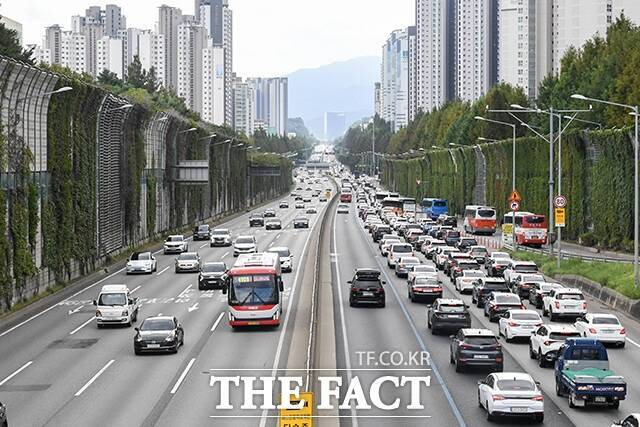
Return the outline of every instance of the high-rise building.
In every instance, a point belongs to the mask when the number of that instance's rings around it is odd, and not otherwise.
[[[429,112],[454,97],[455,41],[455,18],[456,0],[416,0],[416,110]]]
[[[254,100],[253,88],[247,82],[243,82],[241,78],[235,78],[233,86],[234,104],[234,129],[238,132],[242,132],[248,136],[252,134],[254,130],[253,107],[253,98]]]
[[[126,19],[124,15],[122,15],[121,9],[119,6],[112,4],[108,4],[105,6],[103,23],[105,28],[104,31],[105,35],[110,37],[115,38],[119,37],[121,31],[126,29]]]
[[[188,23],[178,25],[178,35],[177,58],[178,69],[177,82],[177,94],[184,99],[187,107],[199,113],[202,113],[202,96],[203,56],[202,52],[207,45],[207,30],[202,26]]]
[[[22,39],[22,32],[23,32],[21,23],[13,20],[5,16],[0,16],[0,23],[4,24],[5,28],[15,31],[20,45],[22,45],[23,40]]]
[[[374,114],[378,116],[382,116],[381,105],[381,83],[379,82],[375,82],[374,87]]]
[[[208,44],[202,51],[202,107],[200,112],[203,120],[220,126],[224,125],[225,121],[225,105],[224,90],[225,84],[224,49],[220,46],[213,46],[211,38],[207,39]]]
[[[82,73],[86,71],[86,40],[84,35],[70,31],[64,31],[60,33],[60,60],[59,65],[66,67],[77,73]]]
[[[497,19],[498,15],[497,0],[458,0],[456,10],[456,97],[465,101],[474,101],[484,95],[497,80],[498,30]]]
[[[414,120],[417,112],[417,89],[416,62],[417,58],[416,43],[416,26],[411,26],[407,28],[408,42],[408,122]]]
[[[123,41],[122,39],[104,36],[97,41],[96,58],[96,74],[99,75],[104,70],[110,71],[116,74],[121,80],[124,76],[123,61]]]
[[[325,112],[324,117],[324,141],[332,141],[342,136],[346,129],[346,116],[344,112]]]
[[[409,41],[408,29],[393,31],[383,47],[382,58],[381,89],[381,104],[382,118],[386,121],[390,122],[393,130],[396,131],[403,127],[407,126],[409,117]]]
[[[173,89],[177,89],[178,83],[178,27],[182,22],[182,13],[180,9],[164,5],[159,7],[159,13],[158,30],[159,34],[163,35],[165,40],[165,80],[168,87]]]
[[[86,54],[85,65],[86,63],[86,71],[93,76],[97,75],[97,46],[98,42],[104,35],[104,25],[99,22],[91,22],[87,21],[84,28],[84,36],[86,40],[85,44]]]
[[[142,69],[148,72],[153,66],[159,84],[165,87],[165,64],[166,48],[164,36],[156,33],[150,30],[143,30],[138,36],[138,41],[137,45],[138,49],[137,54],[142,65]]]
[[[50,49],[33,44],[29,44],[25,47],[32,50],[32,56],[34,60],[35,64],[45,63],[46,64],[51,64],[51,53]]]
[[[221,46],[224,48],[225,62],[225,123],[230,125],[233,124],[233,96],[232,92],[233,88],[233,59],[232,40],[233,36],[232,17],[232,12],[228,4],[228,0],[195,0],[194,7],[196,15],[196,20],[206,27],[211,38],[214,46]]]
[[[251,86],[254,97],[252,113],[254,120],[254,129],[259,126],[266,130],[269,134],[286,135],[288,114],[288,78],[252,78],[246,81]]]
[[[49,50],[51,63],[56,64],[61,64],[62,61],[61,56],[62,28],[58,24],[47,27],[45,30],[45,36],[44,45],[43,49]]]
[[[552,33],[551,26],[552,10],[551,3],[547,1],[527,0],[499,0],[499,41],[498,80],[506,82],[512,85],[521,87],[527,96],[536,98],[539,85],[542,81],[552,70],[551,63],[551,39]]]
[[[78,33],[83,33],[87,18],[84,16],[79,15],[75,15],[71,17],[71,31]]]
[[[140,36],[144,30],[136,28],[127,28],[127,29],[120,31],[120,37],[123,41],[123,59],[125,74],[127,69],[132,62],[135,55],[140,56],[140,49],[139,44]]]

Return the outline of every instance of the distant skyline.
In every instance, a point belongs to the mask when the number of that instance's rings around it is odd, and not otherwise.
[[[325,0],[321,1],[281,0],[229,0],[233,12],[234,40],[234,70],[238,75],[247,77],[256,76],[266,77],[286,75],[299,69],[314,68],[318,66],[362,56],[373,55],[380,56],[383,43],[391,31],[414,24],[414,0],[394,0],[392,8],[389,1],[375,0]],[[158,17],[158,7],[163,4],[181,8],[184,14],[193,14],[194,0],[161,0],[113,1],[71,0],[55,2],[46,2],[34,0],[4,0],[0,6],[0,13],[23,24],[23,39],[25,44],[41,44],[45,27],[56,23],[69,30],[71,15],[83,15],[86,8],[92,5],[118,4],[127,19],[127,26],[153,30]]]

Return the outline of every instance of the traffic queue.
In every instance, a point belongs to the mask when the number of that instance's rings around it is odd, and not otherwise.
[[[542,274],[535,262],[518,260],[510,252],[494,251],[478,244],[476,235],[496,232],[496,209],[486,206],[467,206],[460,229],[456,217],[443,210],[433,214],[436,200],[441,208],[447,204],[444,199],[429,198],[423,215],[416,214],[416,209],[398,209],[395,201],[404,199],[377,188],[369,177],[362,176],[358,179],[345,178],[355,197],[355,211],[389,268],[398,278],[406,279],[407,297],[411,304],[425,303],[425,327],[432,334],[450,334],[450,361],[456,372],[483,369],[491,373],[477,384],[478,405],[485,410],[488,421],[500,417],[526,417],[542,423],[544,416],[544,397],[539,384],[528,372],[504,372],[504,346],[519,342],[528,344],[530,360],[540,368],[553,367],[556,395],[567,398],[570,408],[582,408],[588,406],[617,408],[626,397],[627,385],[623,377],[615,373],[609,363],[608,351],[619,351],[626,345],[626,331],[616,314],[591,312],[581,289],[566,287]],[[383,272],[368,268],[357,269],[351,285],[351,306],[374,303],[384,308],[385,281]],[[516,243],[536,245],[546,243],[546,232],[542,233],[540,226],[546,227],[545,217],[525,212],[503,221],[514,226],[533,229],[523,231]],[[497,333],[485,327],[478,327],[472,318],[479,315],[498,325]],[[464,294],[471,294],[471,305],[460,297]],[[346,204],[338,213],[349,213]]]

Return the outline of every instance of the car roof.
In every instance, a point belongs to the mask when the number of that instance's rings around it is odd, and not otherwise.
[[[439,298],[435,301],[437,301],[441,304],[450,305],[464,305],[464,301],[463,301],[460,299],[451,299],[443,298]]]
[[[559,288],[560,292],[558,293],[578,293],[582,294],[582,290],[577,288]]]
[[[513,314],[536,314],[540,315],[539,314],[536,310],[526,309],[511,309],[507,311],[511,312]]]
[[[163,315],[161,316],[150,316],[145,318],[144,321],[149,320],[173,320],[174,318],[173,316]]]
[[[544,324],[543,326],[547,327],[547,329],[551,332],[578,332],[574,325],[570,325],[564,324],[566,325],[556,324]]]
[[[382,273],[378,270],[370,268],[357,268],[355,271],[356,276],[374,276],[379,277]]]
[[[127,291],[128,289],[127,285],[123,284],[112,284],[110,285],[105,285],[101,288],[101,292],[118,292]]]
[[[588,313],[587,316],[593,317],[597,317],[610,318],[617,319],[619,318],[615,315],[610,313]]]
[[[418,257],[410,256],[402,256],[404,257],[400,257],[400,262],[405,262],[409,260],[414,260],[420,263],[420,259]]]
[[[204,263],[203,266],[212,265],[226,265],[224,261],[208,261]]]
[[[519,296],[513,293],[509,292],[492,292],[492,294],[494,297],[501,296],[514,296],[519,298]]]
[[[511,262],[515,265],[538,265],[534,262],[530,261],[518,261],[514,260]]]
[[[250,238],[254,239],[256,238],[252,235],[240,235],[239,237],[238,235],[236,239],[245,238]]]
[[[509,379],[520,380],[526,380],[532,382],[534,382],[530,374],[523,372],[496,372],[491,375],[494,375],[497,380],[505,380]]]
[[[222,232],[227,232],[228,234],[229,230],[230,229],[224,228],[217,228],[213,229],[214,233],[215,231]]]
[[[473,249],[482,249],[487,250],[487,248],[485,246],[481,245],[473,245],[475,246],[471,246],[470,248],[471,252]]]
[[[467,328],[466,328],[461,329],[461,330],[465,336],[480,336],[495,337],[495,333],[492,331],[487,329]]]
[[[184,239],[184,235],[169,235],[168,238],[174,238],[179,237]]]
[[[272,247],[267,251],[273,252],[287,250],[289,250],[289,248],[285,246],[281,246],[277,247]]]

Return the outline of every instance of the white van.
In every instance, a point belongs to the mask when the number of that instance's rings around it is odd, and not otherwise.
[[[107,285],[102,287],[97,299],[92,302],[97,307],[96,312],[96,321],[99,329],[104,325],[109,324],[123,324],[129,327],[137,318],[140,305],[138,298],[131,297],[131,293],[127,286],[123,284]]]

